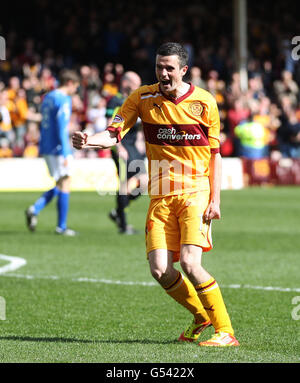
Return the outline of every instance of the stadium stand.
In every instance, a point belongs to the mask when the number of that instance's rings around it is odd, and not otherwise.
[[[281,158],[300,159],[300,69],[299,58],[292,56],[292,39],[297,29],[297,17],[296,2],[290,0],[273,2],[269,0],[258,2],[248,2],[248,89],[245,93],[240,88],[239,75],[235,66],[232,16],[233,12],[233,2],[203,1],[192,0],[187,3],[167,0],[162,2],[133,0],[128,2],[97,0],[52,2],[48,0],[36,0],[20,4],[19,12],[14,14],[14,18],[4,16],[0,26],[0,35],[6,39],[6,61],[0,61],[0,157],[38,157],[39,124],[40,118],[39,108],[43,96],[58,85],[57,76],[61,68],[73,68],[79,70],[81,81],[79,92],[73,99],[73,112],[70,125],[70,136],[74,130],[85,129],[93,133],[105,128],[105,111],[107,102],[118,92],[121,75],[127,70],[133,70],[140,74],[144,84],[154,82],[153,73],[156,48],[165,41],[177,41],[185,45],[190,54],[189,71],[189,81],[210,91],[215,97],[219,106],[221,119],[221,152],[224,157],[240,156],[250,161],[255,151],[255,160],[267,158],[275,162]],[[107,157],[110,153],[104,150],[75,153],[76,156]],[[26,6],[26,18],[21,12]],[[273,12],[266,12],[269,7]]]

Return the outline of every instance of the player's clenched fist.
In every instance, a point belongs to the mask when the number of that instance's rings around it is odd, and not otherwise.
[[[74,133],[72,137],[72,143],[74,148],[79,149],[83,149],[87,143],[87,139],[88,135],[85,133],[78,131]]]

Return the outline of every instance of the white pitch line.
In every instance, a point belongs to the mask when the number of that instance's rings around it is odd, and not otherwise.
[[[223,288],[242,289],[250,289],[266,291],[271,291],[290,292],[300,292],[300,288],[288,288],[272,286],[258,286],[246,284],[244,285],[236,284],[232,284],[230,285],[224,285],[220,286]]]
[[[89,283],[110,284],[116,285],[145,286],[149,287],[158,286],[158,283],[153,281],[153,282],[124,281],[92,278],[82,277],[77,278],[69,278],[73,282],[85,282]],[[271,286],[258,286],[246,284],[245,285],[239,284],[232,284],[228,285],[221,285],[221,288],[238,289],[249,289],[265,291],[293,292],[297,292],[300,293],[300,288],[290,288]],[[7,274],[2,274],[2,276],[11,277],[30,280],[40,279],[45,280],[62,280],[68,278],[64,278],[56,276],[39,276],[18,274],[12,273]]]
[[[4,266],[0,267],[0,275],[1,275],[8,272],[14,271],[25,265],[27,263],[25,259],[19,257],[4,255],[5,254],[0,254],[0,260],[4,260],[10,262]]]

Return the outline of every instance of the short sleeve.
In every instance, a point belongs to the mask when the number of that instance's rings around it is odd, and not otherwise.
[[[139,94],[137,90],[128,97],[120,108],[114,116],[113,120],[107,130],[117,132],[118,143],[134,125],[136,122],[139,115],[139,110],[138,106],[139,98]]]

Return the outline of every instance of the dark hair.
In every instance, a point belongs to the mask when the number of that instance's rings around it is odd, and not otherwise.
[[[59,85],[62,86],[66,85],[69,81],[72,81],[74,83],[79,83],[80,81],[79,75],[78,75],[76,71],[68,69],[64,69],[60,72],[59,77]]]
[[[179,59],[179,63],[181,68],[188,64],[188,53],[184,47],[181,44],[173,42],[168,42],[163,44],[162,44],[158,49],[156,53],[158,55],[164,56],[177,55]]]

